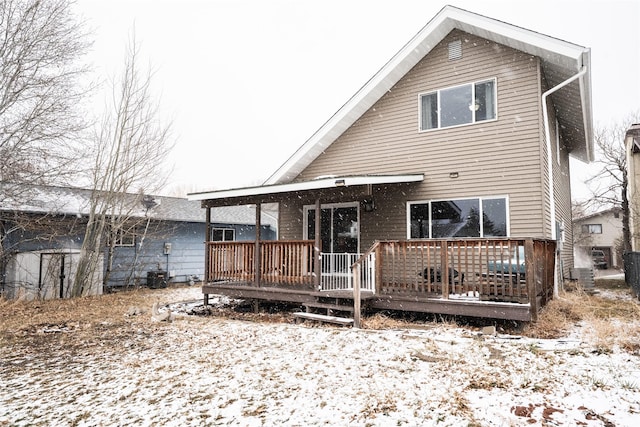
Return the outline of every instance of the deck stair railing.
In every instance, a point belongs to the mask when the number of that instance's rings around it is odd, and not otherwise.
[[[321,253],[322,264],[321,291],[346,290],[353,290],[354,277],[352,271],[352,265],[363,255],[356,253]],[[367,257],[362,261],[361,278],[361,289],[373,292],[375,289],[375,253],[368,253]]]

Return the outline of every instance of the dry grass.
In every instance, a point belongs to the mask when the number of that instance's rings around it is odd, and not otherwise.
[[[610,352],[613,345],[617,344],[636,353],[640,348],[640,331],[637,326],[640,322],[640,304],[631,294],[631,290],[622,281],[609,279],[597,283],[596,293],[591,294],[579,289],[569,292],[562,293],[559,298],[553,300],[540,312],[538,321],[525,328],[525,335],[535,338],[559,338],[567,335],[568,331],[579,322],[585,323],[592,331],[595,346],[598,351]],[[625,334],[619,334],[620,326],[625,324]]]
[[[150,309],[154,302],[167,303],[176,301],[175,289],[170,288],[158,290],[141,289],[111,294],[71,299],[30,302],[0,299],[0,340],[48,327],[70,327],[90,333],[98,329],[104,329],[106,324],[112,329],[150,323]],[[640,330],[636,327],[626,328],[624,334],[615,333],[619,324],[640,323],[640,304],[630,296],[630,289],[617,281],[608,281],[603,284],[606,295],[590,295],[579,289],[564,293],[558,298],[553,300],[541,311],[538,321],[525,327],[522,334],[534,338],[559,338],[567,335],[570,329],[578,323],[587,322],[592,329],[596,346],[606,352],[615,343],[632,353],[640,353]],[[362,327],[366,329],[385,329],[451,327],[456,326],[455,321],[435,318],[428,322],[377,313],[362,319]],[[288,322],[290,318],[288,311],[275,308],[264,307],[260,313],[254,313],[250,310],[239,312],[232,309],[215,310],[204,314],[229,318],[261,322]],[[125,316],[132,307],[139,307],[140,316]]]
[[[121,321],[131,306],[140,307],[142,315],[149,312],[153,303],[157,301],[162,302],[163,295],[147,289],[141,289],[125,292],[96,296],[91,296],[69,299],[59,299],[44,301],[25,301],[0,299],[0,333],[10,332],[40,325],[70,323],[70,322],[91,325],[96,323],[115,322]]]

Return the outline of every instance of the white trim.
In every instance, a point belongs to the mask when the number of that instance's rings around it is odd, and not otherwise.
[[[404,175],[374,175],[333,177],[293,183],[269,185],[198,193],[192,193],[187,195],[188,200],[199,200],[220,199],[238,197],[263,195],[290,192],[315,190],[320,189],[366,185],[420,182],[424,180],[424,174],[408,174]]]
[[[561,165],[561,151],[560,140],[559,127],[559,123],[556,116],[555,123],[555,132],[556,152],[556,160],[558,165]]]

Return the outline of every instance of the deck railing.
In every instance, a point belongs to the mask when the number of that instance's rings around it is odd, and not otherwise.
[[[266,285],[313,285],[313,241],[264,241],[260,243],[259,273],[260,277],[259,283]],[[256,271],[255,242],[251,241],[242,242],[235,241],[231,242],[208,242],[208,269],[207,282],[213,282],[222,281],[256,283]]]
[[[555,242],[541,239],[455,239],[443,240],[379,241],[375,247],[375,292],[384,295],[404,294],[420,296],[437,296],[447,299],[453,295],[488,300],[544,304],[551,296],[553,291]]]
[[[492,301],[505,301],[544,305],[553,294],[555,241],[540,239],[453,239],[449,240],[423,240],[379,241],[363,257],[356,254],[322,254],[320,290],[352,290],[357,273],[359,287],[383,295],[408,295],[420,297],[469,298]],[[314,241],[260,241],[259,280],[256,280],[255,242],[209,242],[208,282],[226,281],[275,286],[294,286],[315,290]],[[351,269],[353,263],[358,265],[357,269]]]

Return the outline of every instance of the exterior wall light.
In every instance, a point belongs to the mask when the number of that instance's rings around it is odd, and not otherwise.
[[[459,177],[459,173],[457,172],[450,172],[449,175],[450,178],[457,178]]]
[[[364,211],[366,212],[370,212],[374,211],[375,207],[375,205],[374,200],[370,198],[365,198],[362,203]]]

